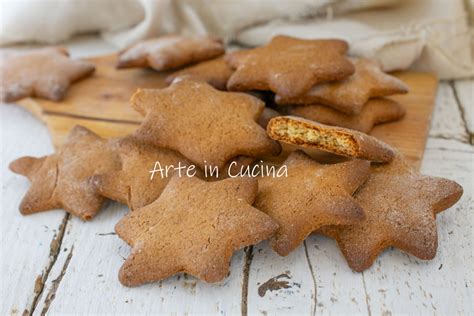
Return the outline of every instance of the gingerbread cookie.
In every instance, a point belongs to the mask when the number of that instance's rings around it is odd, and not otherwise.
[[[271,108],[267,107],[265,107],[258,121],[259,124],[264,128],[266,128],[270,120],[273,118],[281,115],[279,112]]]
[[[121,52],[118,58],[117,69],[137,67],[141,68],[150,67],[158,71],[162,71],[174,69],[190,64],[213,58],[223,54],[225,50],[221,40],[213,37],[206,36],[194,38],[175,35],[169,35],[140,42]]]
[[[120,169],[120,161],[114,150],[107,146],[107,141],[84,127],[76,126],[72,130],[63,145],[54,154],[40,158],[28,157],[19,158],[10,164],[10,169],[14,172],[26,176],[31,182],[31,186],[20,204],[20,212],[25,215],[60,208],[84,220],[90,220],[100,209],[105,199],[98,193],[96,188],[90,183],[89,178],[95,174],[106,173],[110,171]]]
[[[288,177],[266,177],[259,179],[259,191],[255,203],[255,207],[266,213],[278,223],[280,227],[271,239],[271,246],[279,255],[286,256],[300,245],[309,234],[323,226],[330,225],[349,225],[361,222],[364,217],[362,208],[357,204],[352,195],[366,179],[369,175],[370,165],[369,161],[356,160],[335,164],[322,165],[313,160],[301,151],[296,151],[291,154],[284,163],[288,169]]]
[[[251,206],[257,193],[257,181],[253,178],[235,178],[212,182],[207,182],[194,178],[173,177],[159,198],[151,204],[127,215],[118,222],[115,229],[118,235],[132,247],[132,252],[121,268],[119,274],[120,282],[127,286],[134,286],[149,282],[158,281],[180,272],[185,272],[207,282],[217,282],[228,276],[230,260],[233,252],[245,246],[255,244],[270,237],[279,226],[267,215]]]
[[[317,85],[312,88],[307,93],[293,97],[286,97],[282,95],[276,95],[276,102],[279,104],[320,104],[328,106],[347,114],[359,114],[364,105],[370,98],[379,97],[408,92],[408,88],[402,81],[397,78],[387,74],[382,71],[379,63],[373,60],[361,59],[352,59],[355,67],[355,73],[351,76],[344,80],[339,82],[334,82]]]
[[[121,161],[121,166],[120,170],[111,170],[107,173],[94,175],[91,180],[100,194],[108,198],[128,205],[131,210],[145,206],[157,199],[173,175],[177,173],[182,176],[200,175],[200,171],[196,167],[189,169],[191,163],[185,158],[177,152],[167,149],[155,147],[149,144],[145,144],[132,137],[128,136],[127,137],[110,141],[115,146]],[[149,171],[156,170],[153,174]]]
[[[372,166],[371,174],[368,180],[357,192],[355,196],[356,200],[364,210],[366,219],[359,223],[344,227],[328,227],[322,229],[322,233],[336,239],[339,246],[350,267],[354,270],[360,272],[370,267],[381,252],[388,247],[394,246],[421,259],[433,259],[437,250],[437,241],[436,214],[454,205],[461,197],[463,190],[461,186],[453,181],[446,179],[421,175],[411,169],[405,159],[399,154],[390,164]]]
[[[394,150],[388,145],[376,138],[360,132],[348,129],[320,124],[316,122],[302,118],[290,116],[281,116],[271,119],[267,127],[267,133],[273,139],[287,143],[310,148],[314,148],[333,153],[348,157],[364,159],[377,162],[388,162],[392,160],[394,156]]]
[[[370,132],[375,125],[398,120],[404,116],[406,111],[403,106],[393,100],[382,98],[375,98],[369,100],[364,106],[361,112],[356,115],[349,115],[326,106],[318,105],[311,105],[289,106],[288,111],[289,114],[309,119],[323,124],[342,127],[360,131],[364,133]]]
[[[202,62],[196,65],[191,66],[175,72],[169,75],[166,79],[167,82],[170,83],[177,78],[190,77],[196,80],[200,80],[204,81],[208,83],[217,89],[222,90],[226,90],[227,82],[233,72],[232,68],[225,62],[223,56],[212,60]]]
[[[27,53],[21,53],[6,57],[0,62],[0,102],[12,102],[27,97],[39,97],[57,101],[63,99],[70,84],[83,78],[90,76],[95,70],[95,66],[87,61],[69,59],[68,51],[64,48],[57,47],[51,48],[38,49]]]
[[[221,169],[227,161],[237,156],[257,157],[264,155],[277,155],[281,149],[278,143],[271,140],[262,127],[258,125],[257,121],[264,108],[263,102],[256,98],[246,94],[218,91],[206,83],[189,79],[176,79],[172,85],[164,89],[138,90],[131,99],[132,106],[145,117],[144,121],[134,134],[137,138],[160,147],[170,148],[179,152],[203,169],[207,166],[216,166]]]
[[[233,52],[226,55],[226,61],[236,70],[229,79],[227,86],[229,90],[239,91],[258,90],[270,90],[285,98],[296,97],[309,91],[314,85],[325,82],[344,79],[354,73],[354,66],[345,55],[348,49],[348,44],[341,40],[305,40],[281,35],[273,37],[270,43],[264,46],[249,50]]]

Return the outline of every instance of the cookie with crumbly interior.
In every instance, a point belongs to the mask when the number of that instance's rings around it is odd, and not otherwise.
[[[361,222],[345,227],[338,227],[330,226],[322,228],[320,232],[335,239],[350,267],[354,270],[360,272],[370,267],[382,251],[392,246],[424,260],[435,258],[438,243],[436,221],[436,215],[454,205],[462,197],[463,190],[461,186],[455,182],[447,179],[422,175],[412,169],[401,155],[397,154],[396,158],[391,163],[382,165],[376,164],[372,166],[371,174],[366,183],[356,192],[355,199],[364,210],[366,218]]]
[[[238,91],[261,90],[270,90],[285,98],[293,98],[308,92],[314,85],[325,82],[344,79],[354,73],[354,66],[346,56],[348,45],[345,41],[333,39],[317,40],[306,40],[282,35],[274,36],[267,45],[253,49],[228,53],[225,58],[231,67],[236,69],[227,83],[228,90]]]
[[[342,127],[360,131],[364,133],[370,132],[375,125],[399,120],[404,117],[406,112],[404,107],[397,102],[389,99],[381,98],[375,98],[369,100],[364,106],[361,112],[355,115],[349,115],[326,106],[316,104],[310,105],[288,106],[288,113],[291,115],[297,116],[312,120],[323,124]]]
[[[119,53],[118,60],[116,67],[120,69],[136,67],[141,68],[149,67],[159,71],[172,70],[187,65],[216,57],[223,54],[225,50],[222,41],[217,38],[208,36],[196,37],[189,37],[177,35],[167,35],[161,37],[142,41],[130,47]]]
[[[121,163],[115,150],[107,145],[107,141],[89,130],[81,126],[77,126],[72,129],[65,142],[54,154],[38,158],[32,157],[22,157],[12,162],[9,167],[14,172],[25,176],[30,180],[31,184],[20,205],[20,212],[24,215],[60,208],[84,220],[90,220],[97,214],[105,200],[99,193],[95,186],[90,183],[89,178],[95,174],[105,173],[120,169]]]
[[[388,162],[392,160],[394,156],[394,150],[388,145],[376,138],[360,132],[344,128],[325,125],[307,119],[291,116],[280,116],[270,120],[267,127],[267,133],[272,139],[287,143],[310,148],[314,148],[333,153],[348,157],[363,159],[378,162]]]
[[[316,85],[306,93],[289,98],[282,95],[275,96],[276,103],[282,105],[287,104],[291,105],[298,104],[319,104],[328,106],[347,114],[358,114],[369,99],[375,97],[381,97],[396,94],[403,94],[408,92],[408,87],[404,82],[397,78],[383,72],[379,63],[375,60],[361,59],[352,59],[355,67],[355,73],[344,80]]]
[[[286,256],[299,246],[309,234],[323,226],[330,225],[348,225],[361,222],[364,217],[363,210],[354,199],[352,195],[366,179],[369,174],[370,162],[361,160],[354,160],[342,163],[322,165],[318,163],[299,150],[291,154],[283,164],[287,166],[287,177],[269,177],[259,178],[259,191],[255,203],[255,207],[266,213],[278,223],[279,227],[275,234],[270,239],[272,248],[280,255]]]
[[[217,89],[222,90],[226,90],[227,82],[233,72],[232,68],[225,62],[223,57],[218,58],[202,62],[177,71],[170,74],[166,79],[167,83],[171,83],[174,79],[182,77],[190,77],[194,79],[204,81],[208,83]]]
[[[49,99],[53,101],[58,101],[64,98],[69,87],[72,83],[89,76],[93,74],[95,70],[95,66],[90,62],[79,60],[70,59],[67,49],[60,47],[37,49],[30,52],[4,56],[0,63],[0,102],[12,102],[27,97],[37,97]]]
[[[264,108],[264,103],[260,100],[244,93],[226,92],[217,90],[205,82],[193,80],[189,78],[181,79],[177,78],[169,87],[162,89],[152,89],[138,90],[132,97],[131,102],[133,107],[146,118],[134,134],[138,139],[156,146],[176,150],[201,168],[216,166],[221,170],[229,160],[238,156],[255,157],[280,154],[281,148],[278,143],[270,139],[263,128],[258,125],[257,121]]]
[[[175,176],[170,181],[160,196],[155,202],[128,214],[117,223],[115,230],[119,236],[132,247],[131,253],[122,266],[119,273],[119,279],[122,284],[128,286],[136,286],[144,283],[162,280],[181,272],[187,273],[207,282],[217,282],[222,280],[228,275],[231,256],[237,250],[243,247],[255,244],[270,237],[278,227],[277,223],[267,215],[252,206],[257,192],[257,180],[253,178],[232,178],[220,181],[206,182],[197,178],[180,178]]]

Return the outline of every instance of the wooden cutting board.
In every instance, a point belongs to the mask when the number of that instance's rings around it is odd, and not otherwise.
[[[42,99],[31,98],[23,99],[17,103],[29,110],[47,125],[55,146],[60,145],[72,127],[77,124],[85,126],[103,137],[115,137],[125,135],[133,132],[143,118],[129,106],[129,99],[137,88],[161,88],[167,85],[165,81],[166,74],[140,69],[116,70],[114,67],[117,55],[113,54],[88,59],[98,67],[94,75],[71,86],[65,99],[60,102],[54,102]],[[437,86],[437,79],[433,74],[408,72],[394,73],[411,88],[407,95],[399,95],[390,97],[406,106],[407,114],[403,120],[396,122],[380,125],[374,128],[371,133],[400,150],[417,168],[421,162],[430,125]]]

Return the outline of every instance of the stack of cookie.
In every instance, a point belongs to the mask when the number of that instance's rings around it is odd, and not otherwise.
[[[391,245],[423,259],[433,258],[437,248],[436,214],[452,206],[462,196],[462,188],[454,181],[421,175],[412,169],[397,150],[367,134],[373,125],[401,118],[405,112],[399,104],[381,97],[396,93],[407,93],[407,87],[399,80],[382,72],[374,61],[347,58],[348,44],[339,40],[304,40],[278,35],[267,46],[224,54],[222,43],[214,38],[190,39],[173,35],[137,44],[119,54],[118,67],[150,67],[158,71],[176,70],[167,77],[171,85],[165,89],[139,90],[131,97],[131,106],[145,118],[133,135],[106,141],[83,127],[75,127],[62,147],[52,155],[40,158],[24,157],[12,162],[10,167],[14,172],[27,176],[32,183],[19,208],[24,215],[60,207],[86,220],[91,219],[101,208],[106,198],[127,204],[132,211],[116,224],[116,233],[133,248],[118,275],[123,285],[132,286],[163,279],[183,271],[208,282],[221,281],[228,274],[231,255],[238,249],[269,239],[274,250],[283,257],[296,249],[310,233],[316,232],[334,238],[352,269],[362,271],[371,266],[378,254]],[[296,149],[280,164],[287,169],[286,177],[209,177],[209,166],[225,169],[229,165],[247,165],[280,157],[282,142],[301,148],[315,148],[343,158],[339,163],[325,164]]]

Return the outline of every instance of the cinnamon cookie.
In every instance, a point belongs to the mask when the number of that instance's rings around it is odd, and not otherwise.
[[[90,183],[89,178],[95,174],[105,173],[120,169],[120,161],[115,151],[107,146],[107,141],[84,127],[76,126],[72,130],[65,142],[57,152],[51,155],[39,158],[29,157],[23,157],[11,162],[10,169],[14,172],[26,176],[31,182],[31,186],[20,204],[20,212],[25,215],[60,208],[84,220],[91,220],[100,209],[105,199],[100,195],[95,187]]]
[[[257,181],[253,178],[235,178],[212,182],[207,182],[194,178],[173,177],[157,200],[151,204],[127,215],[118,222],[115,229],[118,235],[132,247],[132,251],[121,268],[119,274],[120,282],[127,286],[135,286],[148,282],[158,281],[180,272],[185,272],[207,282],[217,282],[228,276],[230,260],[233,252],[245,246],[252,245],[270,237],[279,226],[267,215],[251,206],[257,193]]]
[[[314,85],[325,82],[344,79],[354,73],[354,66],[345,55],[348,49],[348,44],[341,40],[305,40],[281,35],[273,37],[270,43],[264,46],[249,50],[233,52],[226,55],[226,61],[236,70],[229,79],[227,86],[229,90],[239,91],[258,90],[270,90],[285,98],[297,97],[309,91]]]
[[[357,204],[352,195],[366,179],[369,175],[370,163],[366,161],[356,160],[335,164],[321,165],[300,151],[296,151],[290,155],[284,163],[288,169],[288,177],[266,177],[259,179],[259,191],[255,203],[255,207],[266,213],[277,222],[280,226],[271,240],[271,246],[279,255],[286,256],[300,245],[309,234],[323,226],[330,225],[348,225],[361,222],[364,217],[362,208]]]
[[[57,101],[63,99],[70,84],[83,78],[90,76],[95,70],[95,66],[88,62],[80,60],[74,60],[70,58],[68,52],[65,48],[56,47],[39,49],[26,53],[21,53],[3,58],[0,64],[0,102],[12,102],[27,97],[39,97]]]
[[[408,92],[408,87],[399,79],[383,72],[379,63],[373,60],[363,59],[352,59],[355,67],[355,73],[343,81],[333,82],[317,85],[312,88],[307,93],[293,97],[286,97],[282,95],[277,95],[275,99],[278,104],[305,104],[319,104],[329,106],[347,114],[359,114],[364,105],[370,98],[379,97]]]
[[[213,58],[223,54],[225,50],[221,40],[213,37],[206,36],[194,38],[175,35],[169,35],[140,42],[121,52],[118,58],[117,68],[124,68],[139,67],[141,68],[150,67],[158,71],[175,69],[190,64]]]
[[[446,179],[421,175],[411,169],[406,161],[400,154],[389,164],[373,166],[368,180],[357,192],[355,196],[356,200],[364,210],[366,219],[359,223],[344,227],[332,227],[323,228],[321,232],[326,235],[335,238],[350,267],[354,270],[360,272],[370,267],[381,252],[388,247],[394,246],[421,259],[433,259],[437,250],[437,241],[436,214],[454,205],[460,198],[463,192],[462,186],[453,181]]]
[[[290,116],[282,116],[271,119],[267,127],[267,133],[273,139],[287,143],[310,148],[314,148],[333,153],[348,157],[364,159],[377,162],[388,162],[392,160],[394,156],[394,150],[389,146],[376,138],[360,132],[344,128],[325,125],[302,118]]]
[[[311,105],[289,106],[288,111],[289,114],[309,119],[323,124],[342,127],[360,131],[364,133],[370,132],[374,126],[380,124],[398,120],[404,116],[406,111],[403,106],[393,100],[382,98],[375,98],[368,101],[364,106],[359,114],[353,115],[349,115],[326,106],[318,105]]]
[[[159,147],[169,148],[179,152],[203,169],[207,166],[217,166],[220,170],[230,159],[240,156],[254,157],[278,154],[281,150],[279,144],[268,137],[264,129],[258,125],[257,121],[264,108],[264,103],[258,99],[247,94],[218,91],[206,83],[189,79],[176,79],[172,85],[164,89],[146,90],[138,90],[131,99],[132,106],[145,117],[144,121],[135,133],[136,138]]]

